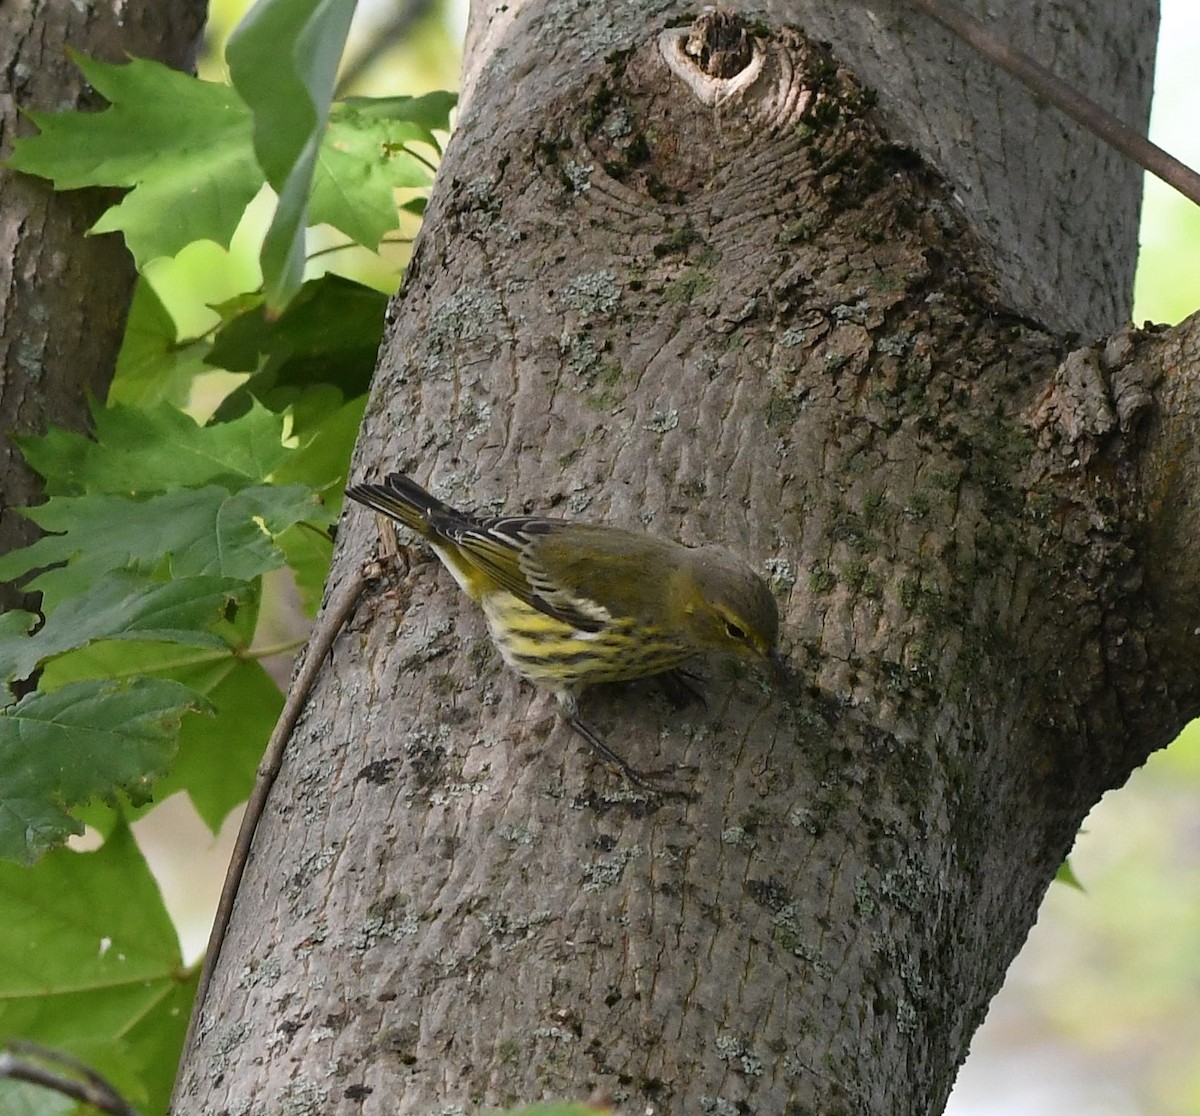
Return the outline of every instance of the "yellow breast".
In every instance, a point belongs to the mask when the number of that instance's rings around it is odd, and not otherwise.
[[[595,633],[579,630],[536,609],[509,593],[500,591],[484,594],[481,603],[494,641],[506,663],[519,674],[552,690],[573,692],[593,683],[624,681],[671,670],[690,657],[691,651],[657,631],[644,629],[628,619],[615,618]]]

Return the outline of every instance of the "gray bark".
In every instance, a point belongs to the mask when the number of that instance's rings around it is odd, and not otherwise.
[[[103,400],[113,373],[135,278],[132,261],[118,235],[87,236],[87,230],[117,198],[109,191],[85,190],[56,194],[49,183],[0,166],[0,432],[0,554],[33,541],[37,528],[11,510],[39,502],[40,481],[25,465],[11,435],[42,434],[50,423],[78,431],[89,427],[88,397]],[[18,110],[99,109],[102,105],[70,58],[68,50],[113,63],[135,56],[155,59],[180,69],[192,70],[207,5],[203,0],[114,0],[85,4],[3,0],[0,17],[0,160],[10,155],[15,138],[37,130]],[[21,597],[0,585],[0,606],[16,604]]]
[[[1143,176],[1139,169],[900,0],[830,4],[824,0],[768,0],[760,5],[724,5],[804,30],[811,37],[834,44],[838,56],[880,99],[880,110],[893,139],[912,146],[943,174],[986,251],[1007,305],[1054,331],[1091,337],[1106,334],[1129,320]],[[1082,1],[1019,0],[995,6],[980,0],[962,0],[958,7],[988,25],[997,38],[1025,52],[1132,127],[1143,128],[1148,120],[1158,20],[1157,0],[1121,5]],[[478,79],[509,87],[503,97],[533,104],[552,94],[560,75],[541,57],[549,40],[593,57],[626,45],[628,10],[588,6],[586,16],[570,5],[519,3],[473,4],[464,71],[464,97],[472,97]],[[659,4],[663,19],[670,18],[671,6]]]
[[[177,1094],[176,1111],[448,1112],[605,1092],[620,1113],[925,1114],[940,1111],[966,1049],[1087,809],[1198,710],[1192,578],[1161,552],[1196,534],[1178,449],[1193,391],[1164,361],[1195,334],[1119,335],[1102,348],[1075,351],[1043,323],[1074,312],[1067,295],[1032,322],[955,194],[886,132],[909,108],[886,97],[880,110],[821,52],[776,24],[755,26],[757,79],[741,90],[707,86],[658,36],[677,9],[549,4],[499,7],[473,25],[470,99],[441,173],[404,291],[394,305],[354,476],[403,469],[463,506],[574,515],[733,547],[763,566],[780,596],[795,683],[780,690],[721,661],[702,664],[708,706],[671,711],[648,684],[588,694],[584,713],[638,767],[680,764],[682,797],[645,795],[616,779],[555,719],[553,704],[502,669],[476,610],[419,550],[382,580],[338,645],[289,748]],[[1132,244],[1093,235],[1085,287],[1127,272]],[[333,581],[372,550],[374,519],[355,511],[345,521]],[[1014,217],[1057,205],[1040,173],[1014,181]],[[865,58],[870,46],[847,29],[836,47]]]

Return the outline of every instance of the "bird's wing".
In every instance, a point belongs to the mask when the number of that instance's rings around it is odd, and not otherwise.
[[[502,588],[542,613],[582,631],[600,631],[610,619],[610,613],[601,604],[557,580],[537,558],[538,544],[542,538],[560,533],[568,525],[559,520],[534,517],[505,517],[478,519],[459,516],[452,522],[434,522],[435,531],[453,543],[464,557]]]
[[[575,608],[601,617],[633,620],[648,627],[661,628],[669,624],[678,571],[689,552],[687,547],[642,533],[605,526],[565,523],[557,530],[529,529],[530,541],[522,553],[522,568],[531,582],[542,588],[544,595],[556,605],[572,604]]]

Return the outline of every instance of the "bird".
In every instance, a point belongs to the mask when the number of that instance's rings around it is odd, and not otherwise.
[[[596,752],[638,786],[649,786],[648,777],[620,757],[579,717],[579,697],[585,687],[675,672],[693,656],[722,651],[771,665],[777,677],[787,678],[779,646],[780,623],[777,602],[766,582],[742,558],[716,545],[692,547],[639,531],[544,516],[481,516],[464,512],[435,497],[405,473],[389,473],[381,483],[353,483],[345,491],[351,499],[406,526],[427,543],[465,593],[482,608],[492,640],[506,664],[518,674],[552,693],[565,720]]]

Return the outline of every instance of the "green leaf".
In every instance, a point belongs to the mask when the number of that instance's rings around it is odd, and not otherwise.
[[[174,753],[182,713],[205,708],[204,700],[186,687],[168,680],[138,679],[126,685],[101,682],[78,682],[51,693],[33,693],[0,714],[0,858],[30,863],[49,848],[83,829],[66,811],[97,796],[110,799],[122,792],[135,802],[144,801],[153,780],[161,776]]]
[[[186,791],[203,820],[215,833],[232,808],[247,798],[261,756],[282,707],[283,697],[279,687],[259,662],[226,648],[222,653],[194,650],[177,645],[145,644],[128,641],[95,643],[48,663],[41,680],[44,689],[52,690],[82,679],[108,679],[150,674],[179,682],[209,700],[213,717],[206,712],[185,714],[181,723],[177,754],[167,775],[155,784],[155,798],[162,801],[177,791]],[[83,820],[104,830],[98,811],[88,807]],[[130,811],[134,821],[140,812]]]
[[[286,556],[287,564],[293,575],[304,613],[314,618],[321,602],[332,556],[332,540],[300,525],[285,532],[278,537],[277,541]]]
[[[145,1112],[165,1112],[195,990],[196,973],[183,970],[178,939],[155,882],[127,827],[121,824],[99,850],[87,854],[58,849],[30,869],[0,862],[0,1033],[40,1043],[77,1057],[99,1071]],[[13,1095],[6,1089],[0,1092],[0,1110],[10,1113]]]
[[[1074,871],[1069,859],[1065,859],[1058,868],[1055,877],[1055,882],[1061,883],[1086,894],[1086,890]]]
[[[334,106],[313,179],[308,223],[327,223],[341,230],[358,243],[374,251],[384,236],[398,226],[398,211],[394,189],[428,186],[433,176],[431,168],[406,148],[405,144],[428,141],[429,135],[425,128],[410,121],[366,114],[345,103]]]
[[[136,1073],[145,1099],[141,1103],[143,1112],[167,1114],[198,985],[199,968],[185,971],[174,970],[170,984],[160,980],[161,994],[148,1010],[132,1021],[123,1034],[123,1046]]]
[[[225,53],[232,80],[254,114],[254,145],[261,167],[279,196],[278,207],[263,244],[261,260],[268,305],[274,312],[282,309],[301,285],[304,263],[304,231],[308,223],[306,213],[313,172],[329,112],[337,69],[355,7],[355,0],[259,0],[232,35]]]
[[[166,402],[181,408],[187,403],[193,381],[197,375],[210,370],[204,359],[211,347],[208,341],[179,342],[176,324],[151,285],[144,277],[139,277],[130,311],[113,381],[107,397],[109,407],[117,403],[147,407]]]
[[[44,593],[46,604],[55,609],[68,597],[83,596],[111,570],[135,569],[149,576],[166,561],[174,578],[208,576],[247,581],[284,564],[284,557],[272,541],[274,536],[301,521],[328,522],[329,516],[308,487],[263,485],[245,488],[232,494],[223,487],[211,485],[201,489],[181,489],[143,500],[114,496],[56,497],[25,513],[49,533],[30,546],[0,558],[0,580],[14,580],[35,569],[49,566],[28,585]]]
[[[112,104],[102,113],[29,113],[41,131],[38,136],[19,139],[9,162],[16,169],[51,179],[59,190],[98,185],[133,187],[120,204],[108,210],[94,226],[94,232],[122,231],[139,268],[149,259],[173,255],[193,240],[210,239],[226,247],[246,208],[263,185],[263,175],[254,158],[251,114],[234,90],[225,85],[205,82],[144,59],[117,66],[79,57],[75,60],[91,84]]]
[[[81,1111],[75,1103],[64,1096],[41,1087],[9,1079],[0,1079],[0,1112],[7,1116],[71,1116]]]
[[[246,591],[245,583],[225,578],[191,577],[164,582],[149,582],[129,572],[114,571],[94,584],[86,594],[68,598],[48,615],[45,624],[34,636],[0,637],[0,677],[11,680],[29,677],[37,667],[49,659],[100,639],[121,640],[150,640],[184,644],[193,647],[224,648],[228,645],[208,629],[222,617],[229,603]]]
[[[299,289],[303,280],[306,252],[307,203],[313,163],[316,157],[305,154],[279,197],[273,218],[264,237],[259,259],[268,309],[273,314],[279,313]]]
[[[186,790],[199,815],[215,835],[229,813],[249,796],[260,761],[283,705],[283,693],[259,662],[232,659],[224,665],[219,681],[204,691],[214,707],[215,717],[189,713],[183,720],[179,738],[179,752],[168,776],[156,788],[156,796],[164,798],[177,790]]]
[[[217,415],[223,420],[245,410],[254,398],[278,411],[295,397],[295,389],[318,384],[332,384],[347,398],[367,393],[382,336],[388,295],[331,273],[306,283],[279,318],[270,321],[264,305],[253,306],[230,318],[215,335],[209,362],[230,370],[256,373],[224,402]]]
[[[261,292],[249,292],[235,297],[212,307],[219,314],[221,321],[213,336],[213,343],[207,361],[210,365],[233,372],[255,372],[259,370],[261,356],[268,348],[274,327],[289,315],[287,310],[275,320],[266,314],[265,299]],[[294,300],[289,309],[293,309],[298,300]],[[237,413],[242,415],[247,407]]]
[[[308,435],[305,443],[281,468],[278,479],[282,483],[290,481],[307,485],[326,494],[330,513],[335,519],[341,508],[343,491],[347,483],[350,459],[367,400],[367,395],[359,395],[339,408],[327,407],[315,427],[303,426],[303,432]],[[307,615],[314,616],[322,598],[332,556],[332,541],[327,532],[315,530],[309,523],[300,523],[277,536],[276,543],[284,552]],[[298,427],[306,413],[305,398],[320,394],[313,390],[294,406]]]
[[[327,393],[315,388],[299,398],[293,409],[297,433],[305,440],[297,451],[278,470],[276,479],[280,483],[298,483],[329,494],[333,516],[340,510],[342,492],[347,480],[350,460],[367,401],[367,395],[360,394],[338,407],[332,400],[322,401],[320,397]],[[319,408],[309,406],[310,401],[325,404]]]
[[[6,612],[0,613],[0,655],[2,655],[2,649],[7,645],[15,643],[22,639],[30,639],[29,634],[40,619],[37,615],[23,610],[12,609]]]
[[[51,691],[80,680],[119,680],[145,675],[169,678],[182,683],[195,692],[204,694],[223,677],[230,663],[237,661],[238,649],[226,643],[219,649],[194,648],[179,644],[167,644],[134,640],[113,641],[99,640],[57,658],[45,664],[42,675],[42,689]]]
[[[351,97],[340,102],[360,115],[371,118],[381,118],[412,123],[422,130],[421,141],[430,145],[440,152],[440,144],[435,133],[450,131],[450,114],[457,103],[457,93],[439,90],[415,97],[400,95],[389,97]]]
[[[203,426],[168,403],[149,408],[120,405],[93,409],[94,435],[90,438],[55,428],[40,438],[23,438],[18,441],[28,463],[46,479],[49,494],[83,493],[146,494],[217,483],[232,489],[249,484],[263,484],[292,451],[283,444],[285,417],[258,406],[234,421]]]

